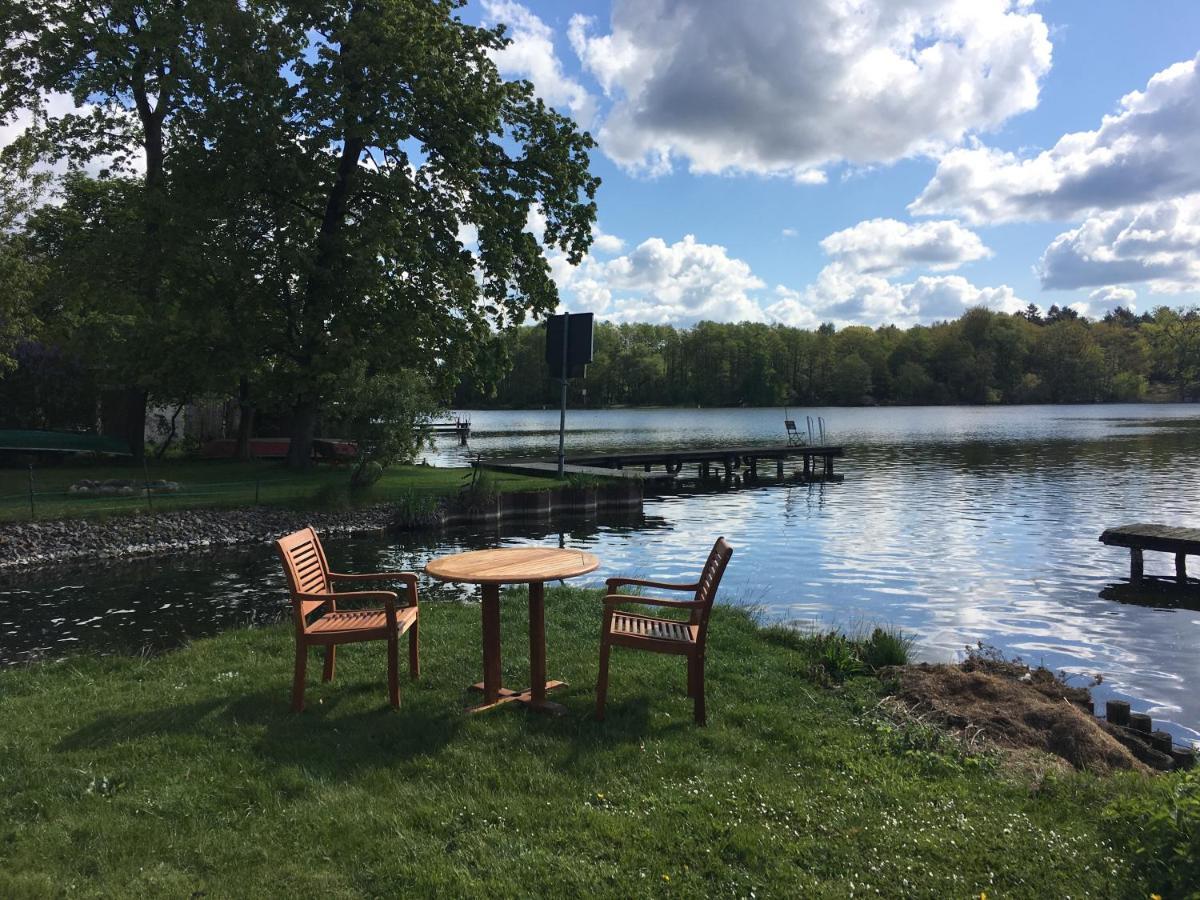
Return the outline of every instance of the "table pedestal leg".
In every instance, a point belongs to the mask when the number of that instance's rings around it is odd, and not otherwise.
[[[566,685],[563,681],[546,681],[546,655],[544,617],[544,584],[539,582],[529,584],[530,688],[522,693],[501,686],[499,585],[483,585],[483,607],[484,681],[471,686],[473,690],[483,691],[484,703],[470,708],[471,712],[479,712],[513,701],[519,702],[537,711],[561,715],[566,712],[565,707],[546,700],[546,691]]]
[[[499,585],[487,584],[482,586],[482,613],[483,669],[484,679],[482,683],[485,705],[495,704],[499,698],[501,687],[501,659]]]

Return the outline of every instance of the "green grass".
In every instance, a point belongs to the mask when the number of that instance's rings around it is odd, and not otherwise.
[[[1156,888],[1110,835],[1106,808],[1152,801],[1171,779],[1048,776],[1035,786],[1005,777],[989,759],[965,756],[948,741],[904,739],[872,717],[880,682],[857,675],[835,690],[811,680],[815,652],[806,638],[758,628],[746,612],[718,607],[711,627],[708,728],[693,726],[681,659],[615,649],[607,722],[591,720],[600,615],[596,593],[555,588],[547,599],[550,675],[571,682],[554,696],[570,710],[564,718],[543,717],[513,706],[467,716],[465,685],[479,679],[479,607],[429,603],[423,610],[423,677],[403,684],[400,710],[386,707],[382,646],[361,645],[340,651],[338,680],[323,686],[313,658],[306,713],[287,711],[292,640],[285,626],[231,632],[157,658],[81,658],[0,673],[0,896],[310,897],[397,896],[697,896],[1146,897]],[[510,592],[503,603],[504,683],[524,687],[527,653],[524,595]]]
[[[277,461],[190,460],[148,463],[149,479],[180,482],[181,493],[152,496],[153,510],[160,511],[209,507],[237,507],[254,505],[259,504],[317,508],[331,504],[374,504],[453,495],[462,488],[471,469],[422,466],[390,466],[379,481],[367,490],[349,492],[350,468],[320,465],[305,473],[296,473]],[[83,497],[66,494],[68,487],[79,480],[133,479],[141,482],[146,475],[139,466],[89,465],[36,467],[34,509],[37,519],[117,514],[147,510],[146,497]],[[0,522],[30,519],[28,469],[0,469]],[[558,484],[556,480],[491,472],[493,483],[499,491],[542,489]]]

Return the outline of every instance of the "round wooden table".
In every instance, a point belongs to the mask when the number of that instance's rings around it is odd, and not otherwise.
[[[572,549],[528,547],[473,551],[434,559],[426,565],[425,572],[432,577],[447,582],[478,584],[482,587],[483,681],[470,687],[484,693],[484,703],[470,708],[474,712],[486,710],[515,700],[538,711],[562,714],[566,708],[546,700],[546,692],[566,684],[560,681],[547,681],[544,617],[544,582],[582,576],[597,569],[600,561],[594,554]],[[530,689],[515,692],[501,685],[500,607],[500,587],[507,584],[529,584],[529,621]]]

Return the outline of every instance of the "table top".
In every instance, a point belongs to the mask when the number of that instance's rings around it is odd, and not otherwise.
[[[425,567],[425,573],[442,581],[479,584],[510,584],[540,582],[576,577],[597,570],[600,562],[595,555],[581,550],[537,547],[524,547],[473,551],[433,559]]]

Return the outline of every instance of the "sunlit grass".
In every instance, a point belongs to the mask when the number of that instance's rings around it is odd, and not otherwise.
[[[471,604],[427,604],[422,611],[422,678],[402,683],[402,709],[387,708],[381,645],[343,648],[336,682],[322,685],[316,658],[311,662],[307,712],[287,711],[292,641],[286,626],[231,632],[157,658],[73,659],[0,674],[0,896],[220,896],[805,896],[979,897],[1148,896],[1152,889],[1106,836],[1102,809],[1115,798],[1140,797],[1151,789],[1143,777],[1056,776],[1036,786],[1007,780],[991,765],[907,743],[870,725],[881,687],[873,677],[850,676],[841,688],[824,687],[812,676],[817,649],[778,630],[761,631],[746,612],[719,606],[713,616],[708,669],[709,727],[693,726],[682,659],[615,649],[607,720],[591,720],[601,610],[594,592],[553,589],[547,598],[549,674],[571,684],[553,695],[570,713],[554,719],[511,707],[468,716],[466,685],[480,678],[480,608]],[[524,688],[528,668],[525,595],[510,592],[503,602],[504,682]]]

